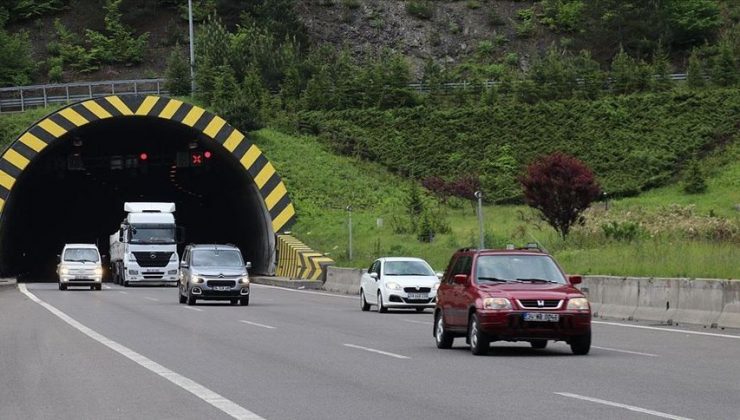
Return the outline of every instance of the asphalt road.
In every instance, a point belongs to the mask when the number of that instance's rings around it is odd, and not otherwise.
[[[593,347],[589,356],[573,356],[565,343],[550,344],[546,350],[532,350],[527,343],[494,343],[489,356],[473,357],[460,338],[452,350],[436,350],[432,335],[432,314],[400,311],[384,314],[361,312],[355,297],[254,285],[249,307],[206,302],[193,307],[178,304],[175,288],[124,288],[111,284],[98,293],[87,290],[58,291],[55,284],[25,284],[31,296],[14,287],[0,287],[0,419],[72,419],[131,418],[184,419],[253,418],[282,419],[403,419],[482,418],[613,419],[642,418],[740,419],[740,331],[653,327],[647,324],[595,323]]]

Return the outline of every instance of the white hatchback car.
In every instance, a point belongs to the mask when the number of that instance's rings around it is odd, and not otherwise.
[[[101,290],[103,271],[100,255],[96,244],[66,244],[63,249],[62,254],[58,255],[59,263],[57,267],[57,273],[59,277],[59,290],[65,290],[70,286],[89,286],[91,290]]]
[[[375,260],[366,273],[362,274],[360,289],[361,308],[364,312],[369,310],[371,305],[376,305],[378,312],[386,312],[388,308],[412,308],[420,312],[427,308],[434,308],[436,301],[436,295],[442,273],[435,273],[428,263],[422,259],[409,257],[386,257]]]

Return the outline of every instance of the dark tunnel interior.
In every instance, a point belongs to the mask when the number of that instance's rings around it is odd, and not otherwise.
[[[232,154],[196,130],[172,121],[148,117],[120,117],[95,122],[74,130],[47,147],[33,160],[19,177],[3,212],[0,230],[0,266],[4,276],[15,275],[22,281],[56,281],[55,273],[57,258],[65,243],[82,242],[98,244],[101,254],[108,254],[109,236],[117,230],[125,215],[123,208],[126,201],[176,202],[176,224],[184,228],[184,243],[179,246],[180,253],[187,243],[232,243],[240,248],[246,261],[252,262],[252,274],[271,274],[274,269],[274,240],[270,219],[258,190],[249,175]]]

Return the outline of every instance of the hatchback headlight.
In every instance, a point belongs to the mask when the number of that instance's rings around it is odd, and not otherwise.
[[[432,288],[433,291],[437,291],[440,286],[440,284],[438,281],[437,284],[436,282]]]
[[[388,282],[386,283],[385,284],[386,288],[390,289],[391,290],[401,290],[401,286],[398,283],[394,282]]]
[[[200,277],[193,277],[193,283],[199,284],[204,282],[204,278]]]
[[[506,298],[484,298],[483,305],[484,309],[501,310],[508,310],[512,309],[511,302]]]
[[[239,283],[243,285],[248,285],[249,283],[249,278],[248,276],[244,276],[240,278]]]
[[[588,300],[585,298],[571,298],[568,302],[567,309],[570,310],[588,310],[590,309]]]

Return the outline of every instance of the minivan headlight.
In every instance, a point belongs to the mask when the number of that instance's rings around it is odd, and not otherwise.
[[[511,302],[506,298],[502,298],[484,298],[483,305],[484,309],[503,310],[512,309]]]
[[[60,268],[60,274],[65,275],[69,274],[69,269],[65,267],[61,267],[63,268]]]
[[[100,267],[96,267],[94,271],[95,275],[98,276],[102,276],[103,274],[103,269]]]
[[[249,278],[248,276],[244,276],[240,278],[239,283],[243,285],[248,285],[249,283]]]
[[[199,284],[204,282],[204,278],[195,276],[197,277],[193,277],[193,283]]]
[[[589,303],[587,299],[582,297],[580,298],[571,298],[568,302],[567,309],[570,310],[589,310]]]

